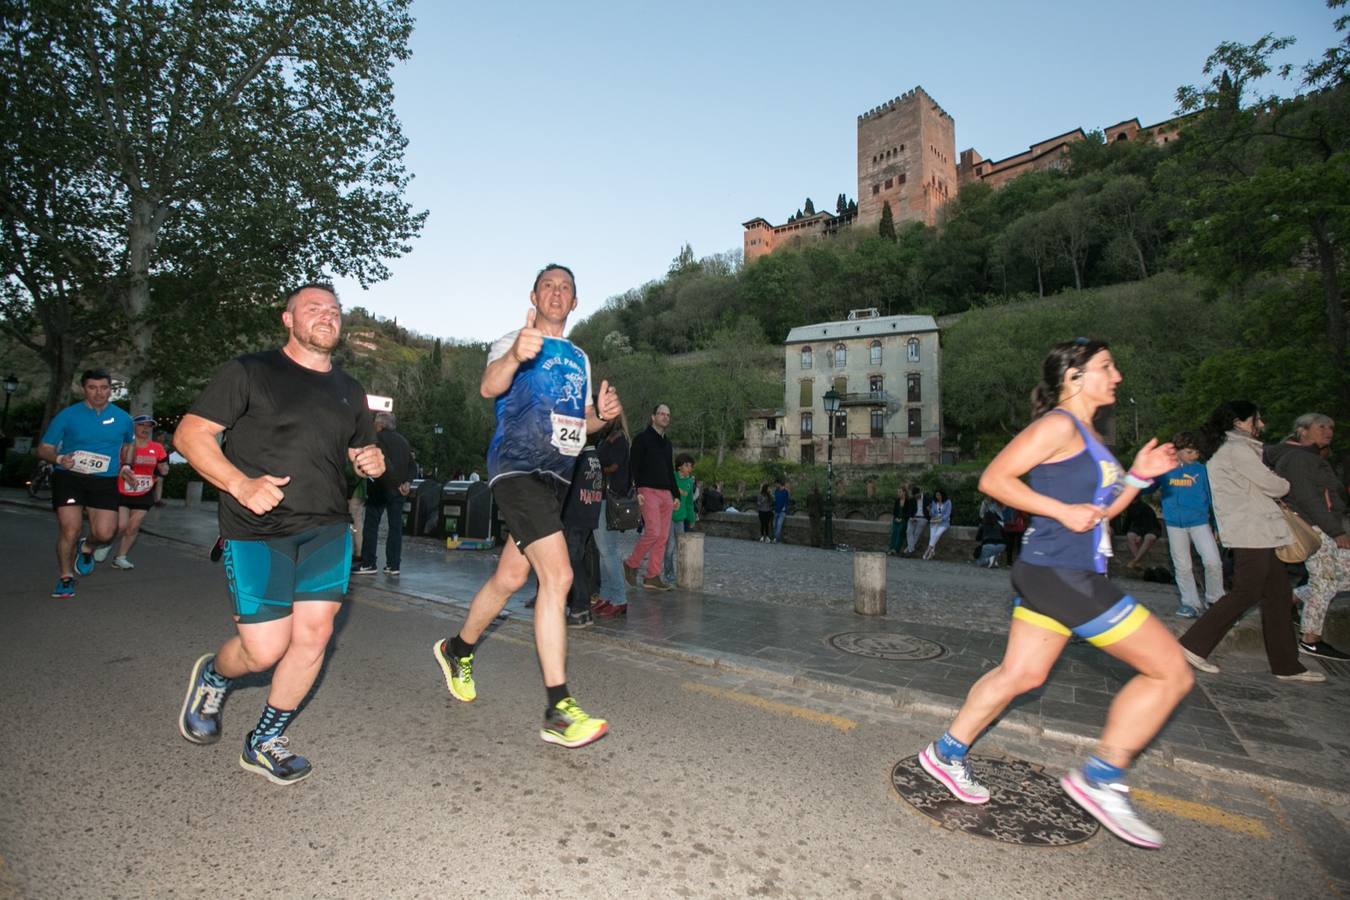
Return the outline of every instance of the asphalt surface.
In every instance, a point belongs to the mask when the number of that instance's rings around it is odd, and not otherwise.
[[[463,612],[451,605],[370,585],[355,588],[317,689],[290,731],[296,749],[313,760],[316,773],[300,784],[280,788],[238,768],[238,750],[265,697],[265,675],[234,692],[225,706],[225,738],[209,748],[189,745],[176,730],[189,665],[231,633],[223,573],[195,547],[143,538],[130,573],[99,567],[70,602],[50,599],[55,528],[50,513],[0,507],[0,539],[10,563],[0,613],[0,896],[43,898],[172,896],[419,897],[431,896],[964,897],[1333,896],[1346,890],[1344,807],[1246,784],[1151,766],[1134,780],[1140,805],[1169,840],[1161,852],[1132,849],[1104,832],[1063,850],[1019,847],[943,829],[897,796],[890,774],[946,724],[936,717],[817,686],[722,669],[624,645],[593,631],[571,633],[569,682],[582,705],[612,722],[608,737],[574,752],[539,741],[543,697],[528,624],[512,616],[485,638],[478,655],[479,701],[465,705],[450,698],[429,651],[434,640],[453,631]],[[1080,751],[1041,737],[1014,731],[991,734],[976,750],[984,759],[1006,754],[1032,760],[1056,776]]]

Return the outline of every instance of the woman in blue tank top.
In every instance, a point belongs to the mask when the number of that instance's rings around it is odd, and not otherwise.
[[[980,480],[979,491],[1030,516],[1021,555],[1011,571],[1016,597],[1004,660],[976,682],[947,732],[918,755],[921,766],[962,802],[986,803],[990,792],[974,778],[966,755],[970,745],[1016,696],[1041,686],[1073,634],[1134,667],[1138,673],[1116,696],[1094,756],[1060,780],[1067,794],[1121,839],[1141,847],[1160,848],[1163,836],[1138,817],[1129,800],[1123,772],[1157,733],[1192,686],[1193,676],[1176,639],[1134,599],[1115,588],[1105,576],[1111,545],[1106,523],[1156,477],[1176,466],[1175,450],[1152,439],[1139,451],[1126,474],[1090,425],[1099,409],[1115,403],[1116,386],[1123,380],[1104,342],[1082,338],[1052,347],[1042,366],[1042,379],[1032,394],[1032,422],[987,467]]]

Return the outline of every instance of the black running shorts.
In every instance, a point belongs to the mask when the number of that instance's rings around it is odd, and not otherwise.
[[[571,486],[551,475],[539,473],[500,476],[491,486],[492,495],[513,543],[522,551],[533,542],[562,530],[561,511]]]
[[[118,476],[100,476],[83,474],[61,469],[53,469],[51,478],[52,488],[52,506],[55,510],[65,506],[79,506],[91,509],[116,511],[119,505]]]
[[[1011,572],[1013,586],[1017,593],[1014,603],[1013,617],[1063,635],[1075,635],[1100,648],[1132,635],[1148,617],[1148,610],[1132,597],[1121,593],[1102,573],[1034,565],[1018,559]]]

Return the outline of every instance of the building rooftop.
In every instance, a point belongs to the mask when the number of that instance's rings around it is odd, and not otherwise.
[[[787,336],[785,344],[837,339],[869,337],[905,333],[935,332],[939,330],[936,322],[932,316],[899,315],[819,323],[793,328]]]

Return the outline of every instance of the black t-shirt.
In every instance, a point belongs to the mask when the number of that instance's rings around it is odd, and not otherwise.
[[[378,479],[371,479],[368,490],[368,498],[375,499],[387,498],[398,494],[401,485],[412,480],[412,452],[408,441],[398,432],[388,427],[376,433],[376,440],[385,457],[385,473]]]
[[[617,468],[606,476],[608,489],[618,496],[627,496],[631,487],[629,471],[629,444],[621,429],[612,440],[608,436],[600,442],[596,451],[603,470],[615,465]]]
[[[600,506],[603,499],[604,478],[600,460],[594,447],[588,446],[582,450],[577,459],[568,496],[562,511],[562,520],[566,527],[576,529],[595,529],[599,523]]]
[[[256,516],[223,491],[219,508],[220,534],[229,539],[252,540],[291,535],[334,522],[349,521],[345,476],[348,448],[374,444],[373,416],[368,408],[364,389],[358,382],[335,366],[327,373],[304,368],[278,349],[238,357],[220,368],[189,412],[225,427],[224,454],[229,461],[250,477],[268,474],[292,479],[281,488],[285,496],[278,506],[262,516]]]

